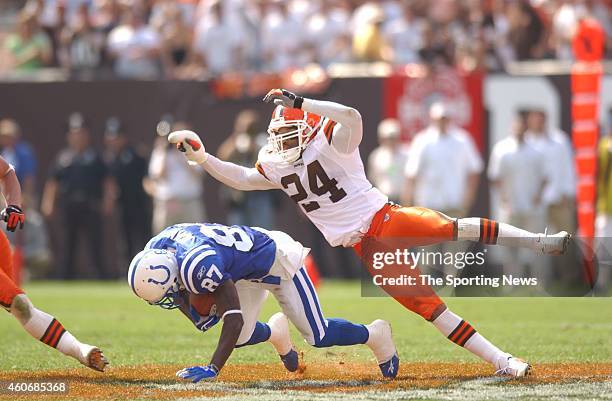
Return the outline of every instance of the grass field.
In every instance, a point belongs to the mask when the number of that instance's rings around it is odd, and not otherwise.
[[[238,399],[340,399],[349,391],[354,399],[549,399],[612,399],[612,298],[448,298],[446,303],[501,348],[530,361],[535,367],[534,376],[527,380],[507,380],[491,377],[493,370],[444,338],[428,323],[387,298],[360,298],[359,283],[327,281],[319,292],[325,314],[367,323],[379,317],[391,321],[402,364],[399,381],[382,381],[369,349],[365,346],[325,349],[309,348],[294,331],[294,342],[304,354],[306,372],[292,375],[284,372],[271,346],[265,344],[237,349],[218,382],[195,385],[175,381],[172,373],[181,367],[207,363],[215,347],[220,326],[205,334],[196,331],[178,311],[165,311],[148,305],[135,297],[125,283],[35,283],[27,286],[26,291],[37,306],[53,314],[71,331],[83,341],[100,346],[111,361],[111,368],[103,375],[80,368],[77,363],[31,339],[10,315],[0,313],[0,380],[44,378],[49,380],[70,379],[71,392],[63,396],[28,396],[23,399],[199,399],[208,397]],[[270,296],[261,315],[263,321],[279,308]],[[15,399],[14,395],[0,394],[0,399]]]

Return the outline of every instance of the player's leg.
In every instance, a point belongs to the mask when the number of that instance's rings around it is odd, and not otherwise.
[[[262,306],[268,295],[268,291],[260,285],[255,284],[244,281],[239,281],[236,285],[237,290],[243,315],[243,327],[237,342],[236,348],[262,343],[267,341],[271,343],[280,357],[285,367],[290,371],[296,371],[298,368],[298,354],[293,348],[290,338],[289,329],[286,317],[281,313],[274,314],[267,323],[258,321],[258,317]]]
[[[443,335],[456,344],[466,349],[483,360],[492,364],[496,368],[496,373],[514,376],[524,376],[528,374],[530,369],[530,365],[508,353],[502,351],[474,329],[472,325],[451,311],[444,305],[441,313],[436,312],[436,316],[431,322]]]
[[[10,244],[5,234],[0,231],[0,304],[18,320],[23,327],[31,336],[47,345],[56,349],[66,355],[73,357],[83,364],[95,370],[103,371],[108,363],[100,350],[96,347],[81,343],[69,332],[65,330],[61,323],[52,316],[34,307],[29,299],[21,289],[16,286],[10,275],[12,271],[12,261]]]
[[[564,253],[570,240],[570,236],[566,231],[562,231],[556,234],[551,235],[544,233],[534,233],[514,226],[509,224],[484,218],[470,217],[457,219],[457,240],[464,240],[477,241],[482,243],[512,247],[527,248],[540,253],[554,255]]]
[[[408,309],[418,314],[433,324],[443,335],[456,344],[465,348],[484,360],[494,365],[498,372],[519,376],[525,375],[528,371],[529,365],[500,350],[481,335],[467,322],[449,310],[443,302],[429,286],[423,285],[410,289],[404,294],[400,289],[399,296],[396,288],[381,287]],[[413,240],[410,246],[428,245],[436,242],[436,237],[445,240],[457,239],[457,230],[456,220],[441,213],[425,208],[405,208],[394,206],[383,210],[383,215],[376,216],[368,235],[378,239],[401,238],[402,242],[409,242]],[[373,249],[364,249],[361,245],[354,248],[362,258],[369,259],[364,253],[371,253]],[[408,270],[412,274],[418,276],[418,269]],[[368,263],[368,269],[372,274],[372,270]],[[367,248],[373,244],[365,244]],[[390,245],[381,243],[380,246]],[[372,245],[376,248],[377,244]]]
[[[237,290],[243,315],[243,327],[237,342],[237,347],[241,347],[260,343],[271,340],[273,336],[271,327],[266,323],[258,321],[258,317],[262,306],[268,295],[268,291],[264,288],[245,281],[239,281],[236,285]],[[278,337],[276,332],[274,338]]]
[[[264,288],[251,286],[249,282],[239,281],[236,286],[243,316],[243,326],[237,342],[237,347],[257,344],[269,340],[271,332],[270,328],[264,323],[257,321],[262,306],[269,293]]]
[[[445,241],[456,240],[464,240],[477,241],[488,244],[496,244],[506,246],[529,248],[545,254],[555,254],[564,252],[569,240],[569,234],[565,231],[552,235],[530,232],[511,225],[484,218],[471,217],[454,219],[434,210],[420,207],[408,207],[390,206],[380,211],[375,218],[367,235],[380,238],[397,238],[405,242],[407,246],[423,246]]]
[[[12,279],[12,277],[7,274],[7,270],[12,270],[10,263],[7,269],[6,260],[1,260],[2,259],[7,259],[0,254],[0,260],[2,268],[0,268],[0,306],[4,307],[10,314],[13,301],[17,296],[25,293],[17,286]]]
[[[61,323],[52,316],[34,307],[26,295],[22,293],[14,297],[9,311],[21,324],[28,333],[36,339],[68,356],[75,358],[84,365],[99,371],[103,371],[108,363],[101,350],[97,347],[79,342],[70,332],[65,329]]]
[[[272,291],[284,312],[300,332],[307,343],[316,347],[344,346],[360,344],[366,344],[373,350],[384,377],[396,377],[399,363],[395,346],[392,339],[390,325],[385,321],[377,320],[369,325],[356,324],[340,318],[325,318],[313,285],[303,266],[296,273],[291,281],[287,280],[282,281],[280,286]]]
[[[408,269],[405,265],[399,266],[386,266],[384,270],[377,270],[373,268],[373,254],[382,251],[393,251],[402,247],[427,246],[447,240],[451,240],[455,237],[456,229],[455,221],[440,213],[427,208],[406,208],[393,205],[387,205],[374,217],[369,230],[362,242],[353,247],[371,275],[383,274],[386,279],[410,276],[415,280],[416,285],[412,286],[379,285],[385,291],[404,307],[428,320],[432,320],[436,313],[440,313],[445,306],[443,302],[429,285],[420,285],[419,277],[420,273],[419,268]]]

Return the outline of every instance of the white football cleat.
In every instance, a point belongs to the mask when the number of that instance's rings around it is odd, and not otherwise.
[[[531,365],[519,358],[516,358],[508,354],[508,356],[501,359],[499,365],[496,372],[497,375],[504,375],[514,377],[523,377],[529,375],[531,370]]]
[[[376,358],[382,373],[384,377],[395,378],[399,369],[399,359],[396,348],[393,341],[391,326],[387,321],[377,319],[370,324],[365,326],[370,334],[366,344],[373,352]]]
[[[299,356],[291,341],[289,329],[288,318],[281,311],[271,316],[268,322],[271,332],[269,340],[279,355],[281,360],[288,371],[293,372],[297,371],[299,364]]]
[[[548,234],[545,230],[545,233],[539,235],[539,237],[536,242],[543,255],[560,255],[566,252],[568,246],[572,235],[565,231],[560,232],[555,234]]]
[[[85,344],[80,347],[80,356],[78,359],[82,364],[96,371],[103,372],[109,363],[101,350],[97,347]]]

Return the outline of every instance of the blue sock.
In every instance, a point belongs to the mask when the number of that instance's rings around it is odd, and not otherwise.
[[[266,324],[258,321],[255,326],[255,328],[251,336],[248,341],[235,347],[237,348],[248,345],[252,345],[267,341],[271,335],[271,331],[270,327]]]
[[[316,342],[314,346],[319,348],[332,346],[336,345],[343,346],[359,344],[363,344],[369,339],[369,333],[366,327],[361,324],[355,324],[343,319],[337,318],[333,318],[331,319],[327,319],[327,328],[325,332],[325,335],[321,341]]]

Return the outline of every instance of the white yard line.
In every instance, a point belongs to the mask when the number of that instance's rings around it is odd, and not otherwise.
[[[604,382],[592,382],[582,381],[560,384],[519,384],[501,385],[502,378],[482,378],[459,382],[443,387],[427,389],[371,390],[366,390],[368,383],[354,381],[342,382],[327,380],[316,380],[293,382],[262,382],[253,387],[244,387],[238,384],[220,383],[156,385],[151,386],[170,392],[174,390],[204,390],[230,393],[225,397],[200,397],[179,399],[183,401],[227,401],[231,400],[268,401],[311,401],[315,400],[328,401],[339,401],[349,399],[357,401],[433,400],[455,401],[472,400],[476,401],[507,400],[590,401],[612,400],[612,380]],[[340,385],[353,386],[364,386],[364,391],[346,393],[338,392],[315,392],[290,390],[286,388],[298,385],[323,388]]]

